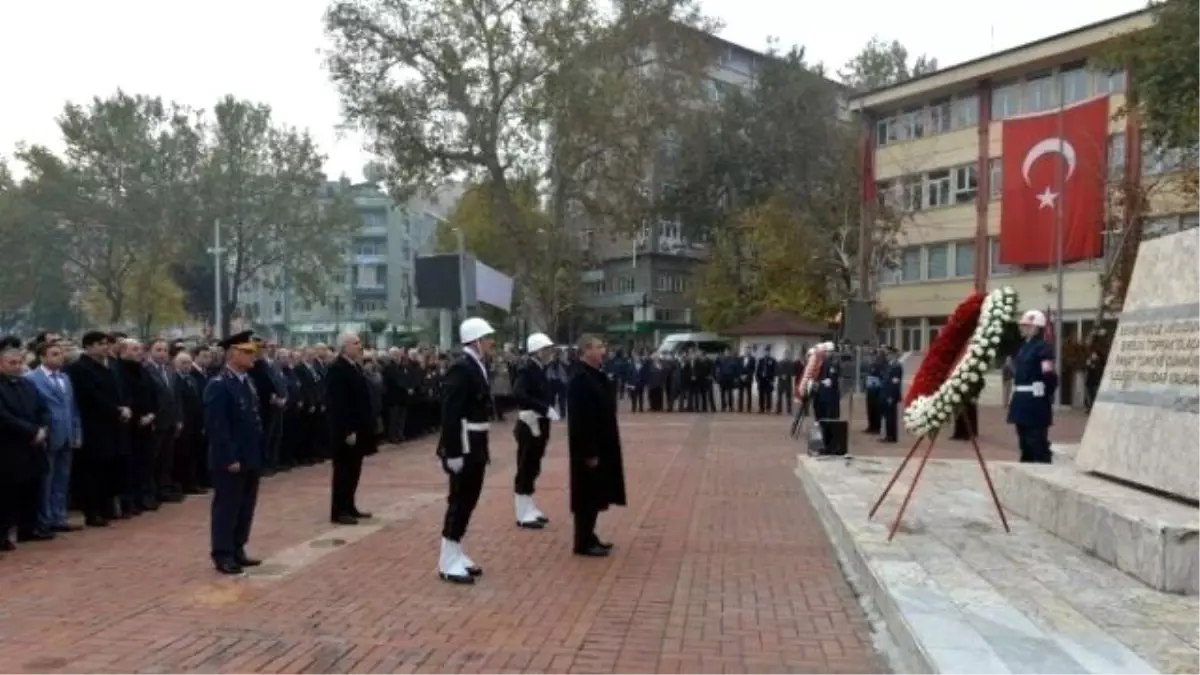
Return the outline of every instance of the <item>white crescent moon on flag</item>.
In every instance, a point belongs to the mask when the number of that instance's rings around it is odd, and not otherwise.
[[[1076,167],[1076,152],[1072,145],[1066,139],[1052,138],[1046,138],[1033,145],[1024,158],[1022,172],[1026,185],[1029,185],[1029,173],[1034,163],[1044,155],[1060,152],[1067,163],[1067,172],[1064,180],[1068,180],[1072,175]]]

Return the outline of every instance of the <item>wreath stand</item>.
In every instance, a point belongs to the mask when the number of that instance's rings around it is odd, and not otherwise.
[[[917,439],[895,472],[868,514],[868,520],[873,517],[923,442],[928,441],[913,479],[890,528],[887,540],[890,543],[894,537],[936,443],[940,429]],[[1011,533],[1004,511],[995,489],[977,440],[977,432],[969,419],[965,419],[972,446],[989,491],[1006,533]]]

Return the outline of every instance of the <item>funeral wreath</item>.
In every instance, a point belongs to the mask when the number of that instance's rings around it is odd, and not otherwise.
[[[999,352],[1007,326],[1015,322],[1019,297],[1012,288],[1002,287],[987,293],[975,292],[960,304],[933,341],[906,397],[904,419],[906,430],[917,436],[930,436],[955,419],[963,406],[977,399],[984,386],[986,372]]]

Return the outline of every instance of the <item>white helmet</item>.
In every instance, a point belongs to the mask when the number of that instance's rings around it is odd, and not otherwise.
[[[459,332],[461,344],[470,344],[484,337],[494,334],[495,332],[491,325],[484,319],[476,317],[472,317],[465,320],[461,323]]]
[[[835,347],[834,343],[829,341],[819,344],[818,348],[823,351],[834,351]]]
[[[1047,325],[1047,319],[1044,313],[1039,310],[1034,309],[1025,312],[1022,316],[1019,322],[1020,325],[1031,325],[1035,327],[1042,328]]]
[[[530,335],[527,340],[527,353],[533,354],[547,347],[553,346],[554,342],[548,336],[543,333],[538,332]]]

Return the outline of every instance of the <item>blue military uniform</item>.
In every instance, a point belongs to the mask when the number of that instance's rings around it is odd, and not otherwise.
[[[264,462],[263,449],[263,431],[257,395],[247,375],[226,367],[207,384],[204,393],[205,430],[209,442],[208,464],[212,479],[213,499],[211,514],[211,556],[219,571],[232,574],[241,572],[242,567],[258,564],[255,560],[248,558],[245,551],[255,511],[259,481]],[[232,345],[240,344],[235,336],[226,342]]]
[[[835,420],[840,419],[840,355],[837,351],[832,350],[825,352],[825,356],[816,380],[816,393],[814,398],[813,409],[814,418],[818,420]]]
[[[889,364],[887,360],[877,356],[871,360],[866,369],[865,376],[865,390],[867,425],[865,433],[879,433],[883,414],[884,397],[883,384]]]
[[[1040,463],[1051,463],[1052,459],[1048,434],[1052,421],[1052,404],[1057,386],[1057,376],[1054,370],[1054,353],[1050,345],[1039,336],[1031,338],[1023,343],[1013,363],[1013,393],[1006,420],[1015,426],[1018,437],[1021,462]]]
[[[885,442],[898,442],[898,415],[899,403],[902,397],[903,368],[895,353],[883,369],[878,395],[878,401],[879,411],[881,416]]]

